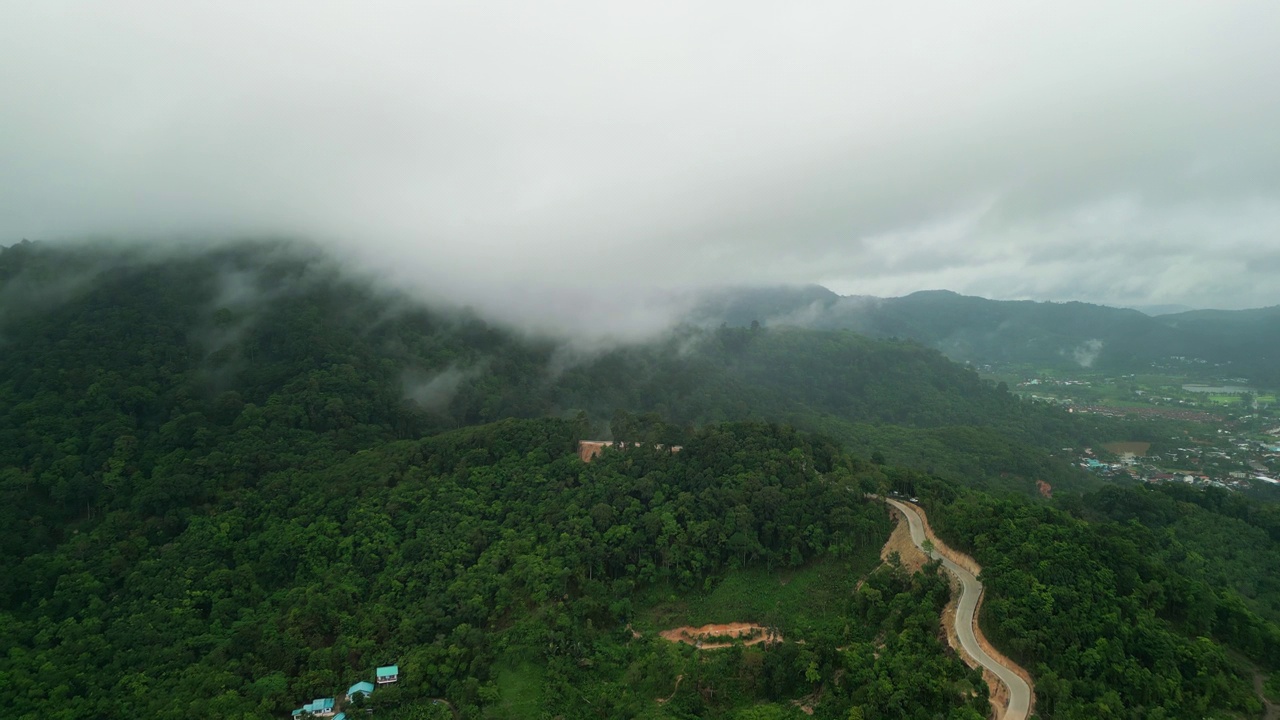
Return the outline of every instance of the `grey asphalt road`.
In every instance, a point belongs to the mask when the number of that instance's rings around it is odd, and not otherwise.
[[[1031,690],[1027,683],[1012,670],[1001,664],[985,652],[978,643],[973,630],[977,605],[983,586],[972,573],[947,559],[935,551],[933,557],[941,560],[944,567],[959,579],[961,586],[961,593],[955,620],[956,631],[964,650],[984,667],[992,671],[1009,689],[1010,702],[1003,720],[1023,720],[1027,719],[1031,696]],[[921,516],[913,506],[891,499],[885,501],[901,511],[908,521],[912,541],[922,549],[926,537]]]

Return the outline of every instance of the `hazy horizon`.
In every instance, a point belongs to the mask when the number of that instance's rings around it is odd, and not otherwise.
[[[0,243],[112,235],[165,245],[174,238],[284,236],[313,240],[401,288],[475,307],[509,323],[559,331],[608,324],[639,335],[663,328],[693,293],[711,287],[820,284],[842,295],[899,296],[935,287],[994,299],[1073,300],[1116,306],[1266,307],[1280,303],[1273,275],[1280,266],[1280,97],[1271,89],[1280,66],[1280,5],[1087,2],[1052,8],[997,1],[927,8],[765,3],[650,4],[636,11],[577,2],[540,6],[512,3],[231,3],[180,5],[136,1],[97,6],[55,1],[0,9],[0,90],[6,98],[0,146]]]

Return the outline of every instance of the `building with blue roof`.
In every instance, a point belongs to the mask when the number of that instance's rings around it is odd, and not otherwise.
[[[375,688],[374,684],[366,681],[362,681],[356,683],[349,688],[347,695],[347,701],[354,701],[359,696],[367,696],[371,694]]]
[[[334,716],[333,720],[346,720],[346,712],[339,712]]]
[[[316,716],[325,717],[334,715],[335,711],[335,699],[331,697],[317,699],[312,702],[310,712]]]
[[[392,665],[390,666],[384,666],[376,668],[376,680],[378,684],[384,684],[398,682],[398,665]]]

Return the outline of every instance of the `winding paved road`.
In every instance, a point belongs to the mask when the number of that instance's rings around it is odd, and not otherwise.
[[[943,556],[935,550],[931,556],[941,560],[944,567],[960,580],[961,592],[955,622],[955,628],[963,649],[982,666],[990,670],[1008,687],[1010,700],[1003,720],[1023,720],[1027,718],[1031,697],[1031,690],[1027,683],[1011,669],[1001,664],[984,651],[974,635],[975,611],[983,589],[982,585],[972,573]],[[892,499],[886,499],[887,503],[898,509],[908,521],[912,541],[922,549],[926,536],[922,519],[915,507]]]

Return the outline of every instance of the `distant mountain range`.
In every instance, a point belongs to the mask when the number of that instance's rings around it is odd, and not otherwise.
[[[1177,304],[1160,304],[1158,305],[1145,305],[1127,306],[1131,309],[1137,310],[1150,316],[1157,316],[1188,312],[1200,309],[1185,305]]]
[[[941,351],[956,361],[980,364],[1016,364],[1047,368],[1088,368],[1119,372],[1139,372],[1156,368],[1182,370],[1195,375],[1248,378],[1253,383],[1272,385],[1280,383],[1280,306],[1248,310],[1186,310],[1172,313],[1176,306],[1146,308],[1150,313],[1078,302],[997,301],[945,291],[924,291],[897,298],[841,296],[821,286],[802,286],[721,290],[707,294],[688,319],[693,323],[749,326],[755,321],[764,326],[792,325],[820,329],[847,329],[872,336],[911,339]]]

